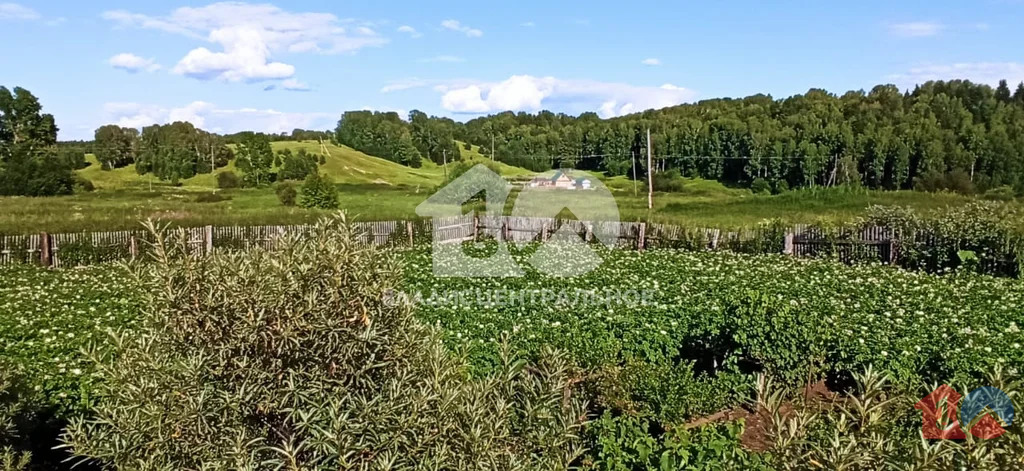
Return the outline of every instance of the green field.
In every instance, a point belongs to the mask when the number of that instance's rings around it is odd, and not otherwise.
[[[187,226],[212,224],[219,225],[291,224],[313,221],[325,213],[280,205],[272,188],[217,190],[214,174],[204,174],[185,180],[178,186],[156,180],[150,175],[138,175],[133,166],[103,171],[93,155],[87,155],[89,166],[77,172],[94,183],[97,191],[58,197],[0,197],[0,234],[94,230],[113,230],[137,228],[140,220],[152,218]],[[622,220],[665,222],[683,225],[728,228],[748,226],[770,219],[780,219],[792,222],[813,223],[823,220],[847,221],[861,215],[869,205],[905,205],[923,210],[969,202],[972,198],[949,193],[893,192],[852,189],[801,189],[778,195],[755,195],[746,189],[729,188],[715,181],[687,179],[679,192],[654,194],[654,211],[648,211],[645,184],[620,177],[603,178],[616,200]],[[415,210],[444,180],[445,168],[428,161],[416,169],[364,154],[344,146],[327,145],[329,154],[320,170],[338,183],[340,207],[360,219],[415,219]],[[275,150],[305,150],[318,155],[321,151],[319,143],[311,141],[284,141],[272,143]],[[503,177],[514,180],[528,178],[533,172],[498,162]],[[196,202],[197,195],[216,191],[231,199],[212,203]],[[463,160],[474,161],[488,160],[475,149],[467,150],[460,144]],[[234,170],[233,162],[217,172]]]

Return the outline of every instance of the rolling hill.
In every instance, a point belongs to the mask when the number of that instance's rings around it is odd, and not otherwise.
[[[345,146],[326,144],[326,163],[320,167],[322,172],[330,176],[336,183],[349,184],[372,184],[389,186],[432,187],[442,182],[444,173],[443,167],[427,160],[421,168],[412,168],[360,152]],[[98,190],[138,189],[166,187],[168,183],[158,181],[150,175],[138,175],[133,165],[111,170],[103,170],[94,155],[86,154],[86,160],[89,166],[77,171],[79,175],[91,181]],[[296,152],[302,149],[317,156],[322,152],[318,141],[281,141],[271,143],[273,150],[278,151],[287,149]],[[189,190],[207,190],[216,188],[215,174],[201,174],[182,181],[182,188]],[[502,175],[509,177],[520,177],[533,174],[528,170],[499,163]],[[463,160],[472,161],[488,160],[475,149],[467,150],[459,143]],[[227,166],[216,171],[236,170],[233,159]]]

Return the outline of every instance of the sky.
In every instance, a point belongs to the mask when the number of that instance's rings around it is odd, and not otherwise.
[[[185,120],[210,131],[223,133],[249,130],[284,133],[295,128],[331,130],[344,110],[365,109],[406,113],[413,109],[461,120],[506,110],[534,112],[543,109],[574,114],[589,111],[608,117],[706,99],[766,93],[779,98],[822,87],[837,94],[889,82],[906,89],[928,80],[962,78],[994,85],[1002,77],[1015,84],[1024,80],[1024,0],[924,1],[650,1],[646,2],[574,1],[294,1],[276,3],[136,1],[0,1],[0,86],[22,86],[35,94],[60,127],[59,139],[90,139],[98,126],[111,123],[134,127]]]

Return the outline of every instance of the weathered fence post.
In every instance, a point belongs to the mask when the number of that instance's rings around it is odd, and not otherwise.
[[[639,224],[639,228],[637,236],[637,250],[642,252],[644,250],[646,231],[646,223],[642,222]]]
[[[509,241],[509,232],[508,221],[506,217],[501,217],[501,227],[500,231],[501,235],[501,241]]]
[[[410,248],[414,246],[414,241],[413,222],[411,221],[406,221],[406,229],[408,237],[409,244]]]
[[[593,235],[593,224],[591,223],[586,223],[585,226],[586,230],[585,235],[585,242],[589,243],[592,239]]]
[[[541,241],[547,241],[548,235],[548,223],[546,222],[542,222],[541,233]]]
[[[45,267],[53,266],[53,261],[52,242],[50,234],[42,232],[39,239],[40,261],[41,265]]]
[[[717,250],[719,243],[719,239],[721,231],[720,229],[713,229],[711,235],[712,235],[711,242],[710,246],[711,250]]]
[[[138,255],[137,240],[134,234],[129,236],[129,250],[130,256],[132,261],[136,260]]]
[[[794,255],[794,236],[793,232],[786,232],[784,240],[784,245],[782,253],[786,255]]]
[[[213,225],[207,225],[204,232],[205,250],[206,255],[211,255],[213,252]]]
[[[479,222],[479,218],[478,215],[474,214],[473,229],[473,240],[474,242],[478,241]]]

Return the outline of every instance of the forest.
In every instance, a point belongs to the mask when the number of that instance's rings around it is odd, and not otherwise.
[[[447,118],[427,118],[415,110],[407,123],[393,113],[347,112],[340,121],[335,135],[341,144],[414,166],[417,158],[399,150],[399,142],[409,139],[422,151],[415,135],[444,135],[479,147],[481,152],[503,162],[535,170],[568,167],[646,178],[646,132],[650,128],[655,172],[678,170],[679,175],[709,179],[746,187],[760,180],[777,189],[850,184],[879,189],[951,190],[970,193],[1008,185],[1018,193],[1024,190],[1024,82],[1012,92],[1005,80],[995,88],[962,80],[929,82],[903,93],[894,85],[877,85],[869,91],[852,91],[838,95],[819,89],[779,100],[764,94],[739,99],[721,98],[602,120],[596,113],[585,113],[577,117],[544,111],[535,114],[506,112],[458,123]]]

